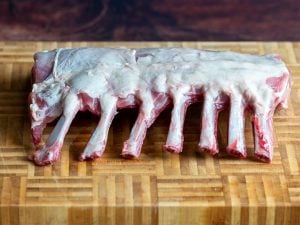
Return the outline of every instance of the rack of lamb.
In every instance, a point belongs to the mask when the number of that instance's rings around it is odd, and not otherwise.
[[[169,105],[173,106],[168,136],[164,148],[172,153],[181,153],[183,146],[183,129],[185,113],[189,105],[199,101],[203,101],[202,124],[199,146],[199,151],[204,151],[214,155],[218,153],[218,145],[216,136],[218,112],[229,107],[228,138],[227,153],[242,158],[246,157],[246,149],[244,137],[244,119],[246,111],[250,111],[252,115],[253,130],[255,145],[254,153],[257,158],[268,163],[272,160],[273,150],[272,117],[277,106],[287,108],[287,100],[290,90],[290,74],[284,63],[277,54],[270,54],[262,56],[220,51],[207,51],[195,49],[175,48],[146,48],[138,49],[116,48],[62,48],[54,50],[35,53],[34,57],[33,76],[33,87],[29,97],[32,135],[36,150],[30,157],[37,165],[45,165],[54,163],[59,157],[65,136],[77,112],[87,110],[100,116],[99,122],[84,150],[79,160],[100,158],[104,151],[110,125],[119,108],[126,108],[139,107],[139,113],[128,140],[124,142],[122,156],[126,158],[135,158],[139,156],[147,130],[153,123],[160,113]],[[45,126],[59,117],[58,122],[43,146],[40,145],[42,134]]]

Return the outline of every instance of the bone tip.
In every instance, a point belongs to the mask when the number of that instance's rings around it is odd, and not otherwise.
[[[215,156],[213,155],[217,155],[219,151],[218,150],[216,146],[213,146],[213,147],[205,145],[199,144],[198,147],[198,151],[201,152],[210,153],[208,154]]]
[[[55,162],[49,161],[40,161],[34,160],[35,165],[40,166],[44,166],[51,165]]]
[[[139,157],[139,154],[135,154],[131,152],[127,151],[123,151],[121,155],[123,158],[128,159],[135,159]]]
[[[100,151],[96,151],[91,154],[90,155],[82,154],[81,155],[79,158],[79,161],[82,161],[80,162],[90,160],[94,160],[101,157],[102,156],[102,152]]]
[[[227,148],[226,150],[229,155],[234,156],[240,158],[246,158],[247,156],[246,151],[242,151],[237,149],[231,148]]]
[[[263,162],[270,163],[271,163],[272,159],[273,158],[265,154],[260,153],[256,153],[254,154],[256,158]]]
[[[45,146],[43,145],[40,146],[42,147],[37,148],[37,150],[30,156],[29,157],[30,160],[34,162],[37,166],[42,166],[51,165],[55,163],[60,157],[60,151],[56,151],[48,150],[50,151],[45,150]]]
[[[138,158],[140,154],[141,150],[141,143],[137,142],[133,142],[125,141],[124,144],[121,155],[123,158],[130,159]]]
[[[33,158],[34,163],[38,166],[43,166],[50,165],[54,164],[57,160],[56,158],[48,159],[41,159],[37,157],[34,155]]]
[[[181,146],[173,145],[165,144],[164,147],[165,150],[171,153],[173,153],[178,154],[182,152],[182,148]]]
[[[47,160],[39,159],[36,154],[36,152],[35,152],[31,154],[27,157],[29,161],[33,161],[35,165],[40,166],[52,165],[55,161],[56,160]]]

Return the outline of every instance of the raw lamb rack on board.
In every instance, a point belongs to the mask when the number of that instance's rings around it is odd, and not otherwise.
[[[173,48],[152,48],[138,49],[116,48],[82,48],[66,49],[62,48],[57,50],[39,52],[34,55],[33,78],[33,87],[29,97],[30,105],[32,137],[37,150],[29,157],[38,165],[45,165],[54,163],[59,158],[64,139],[73,119],[78,112],[87,110],[100,116],[99,122],[79,160],[94,159],[101,156],[104,152],[109,128],[118,109],[130,107],[139,107],[139,115],[131,131],[129,139],[124,142],[122,156],[126,158],[138,157],[140,153],[147,129],[151,126],[160,113],[169,105],[173,104],[171,122],[167,139],[164,146],[166,150],[176,153],[181,153],[183,144],[183,127],[186,110],[189,105],[203,98],[202,126],[199,145],[199,151],[204,151],[214,155],[218,153],[218,145],[216,136],[218,113],[226,107],[230,107],[227,153],[242,158],[246,157],[246,149],[244,137],[244,116],[247,109],[253,113],[253,131],[255,143],[255,156],[262,161],[268,162],[272,161],[273,151],[272,118],[276,106],[287,107],[287,100],[290,90],[290,74],[285,65],[277,54],[255,55],[216,51],[206,51],[195,49]],[[44,145],[40,147],[40,143],[43,131],[47,124],[60,117],[54,129]]]

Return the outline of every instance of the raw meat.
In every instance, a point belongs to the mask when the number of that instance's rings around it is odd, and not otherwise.
[[[186,109],[192,103],[203,100],[202,127],[199,145],[199,151],[206,151],[213,155],[219,153],[216,135],[218,113],[229,106],[230,110],[228,133],[228,153],[242,158],[246,157],[246,148],[244,138],[244,115],[246,110],[250,110],[253,114],[253,130],[255,142],[255,156],[264,162],[271,162],[273,154],[272,118],[276,106],[287,107],[287,99],[290,89],[290,73],[278,55],[270,54],[261,56],[229,52],[207,51],[194,49],[170,48],[137,49],[115,48],[78,48],[76,49],[58,49],[51,51],[37,52],[34,57],[35,61],[33,68],[33,87],[29,98],[31,115],[33,140],[37,150],[29,157],[38,165],[44,165],[54,163],[59,157],[65,136],[77,112],[87,110],[101,117],[95,130],[79,160],[94,159],[102,155],[105,148],[109,127],[118,109],[139,106],[139,115],[132,129],[129,139],[124,142],[122,156],[126,158],[138,157],[147,131],[158,116],[167,106],[173,103],[171,122],[165,148],[170,152],[181,153],[183,144],[183,127]],[[44,145],[40,147],[41,136],[46,124],[52,121],[60,116],[57,124]]]

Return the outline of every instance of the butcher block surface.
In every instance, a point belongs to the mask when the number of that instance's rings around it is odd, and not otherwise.
[[[207,224],[212,225],[245,224],[300,224],[300,64],[300,43],[279,42],[142,42],[0,42],[0,205],[0,224],[135,224]],[[148,131],[140,158],[135,160],[127,160],[120,157],[123,142],[128,138],[130,130],[137,116],[137,109],[121,110],[114,120],[110,131],[106,150],[102,158],[92,161],[80,162],[78,158],[97,123],[98,117],[88,113],[81,113],[75,118],[64,143],[61,158],[55,165],[39,167],[27,160],[27,155],[33,151],[27,107],[27,98],[31,87],[30,74],[33,61],[32,54],[37,51],[62,47],[85,47],[83,46],[106,47],[187,47],[217,50],[230,50],[239,52],[261,54],[273,52],[279,53],[291,71],[293,83],[288,109],[275,112],[274,120],[274,136],[275,140],[274,157],[272,164],[260,162],[253,157],[253,140],[251,123],[248,114],[246,119],[245,134],[248,151],[248,159],[237,159],[226,154],[228,111],[222,112],[219,119],[218,139],[221,150],[220,154],[215,157],[196,151],[200,136],[200,123],[202,104],[196,104],[189,107],[185,121],[184,134],[185,138],[183,152],[178,155],[163,151],[169,126],[171,109],[165,110]],[[51,123],[44,132],[43,141],[49,135],[55,123]]]

